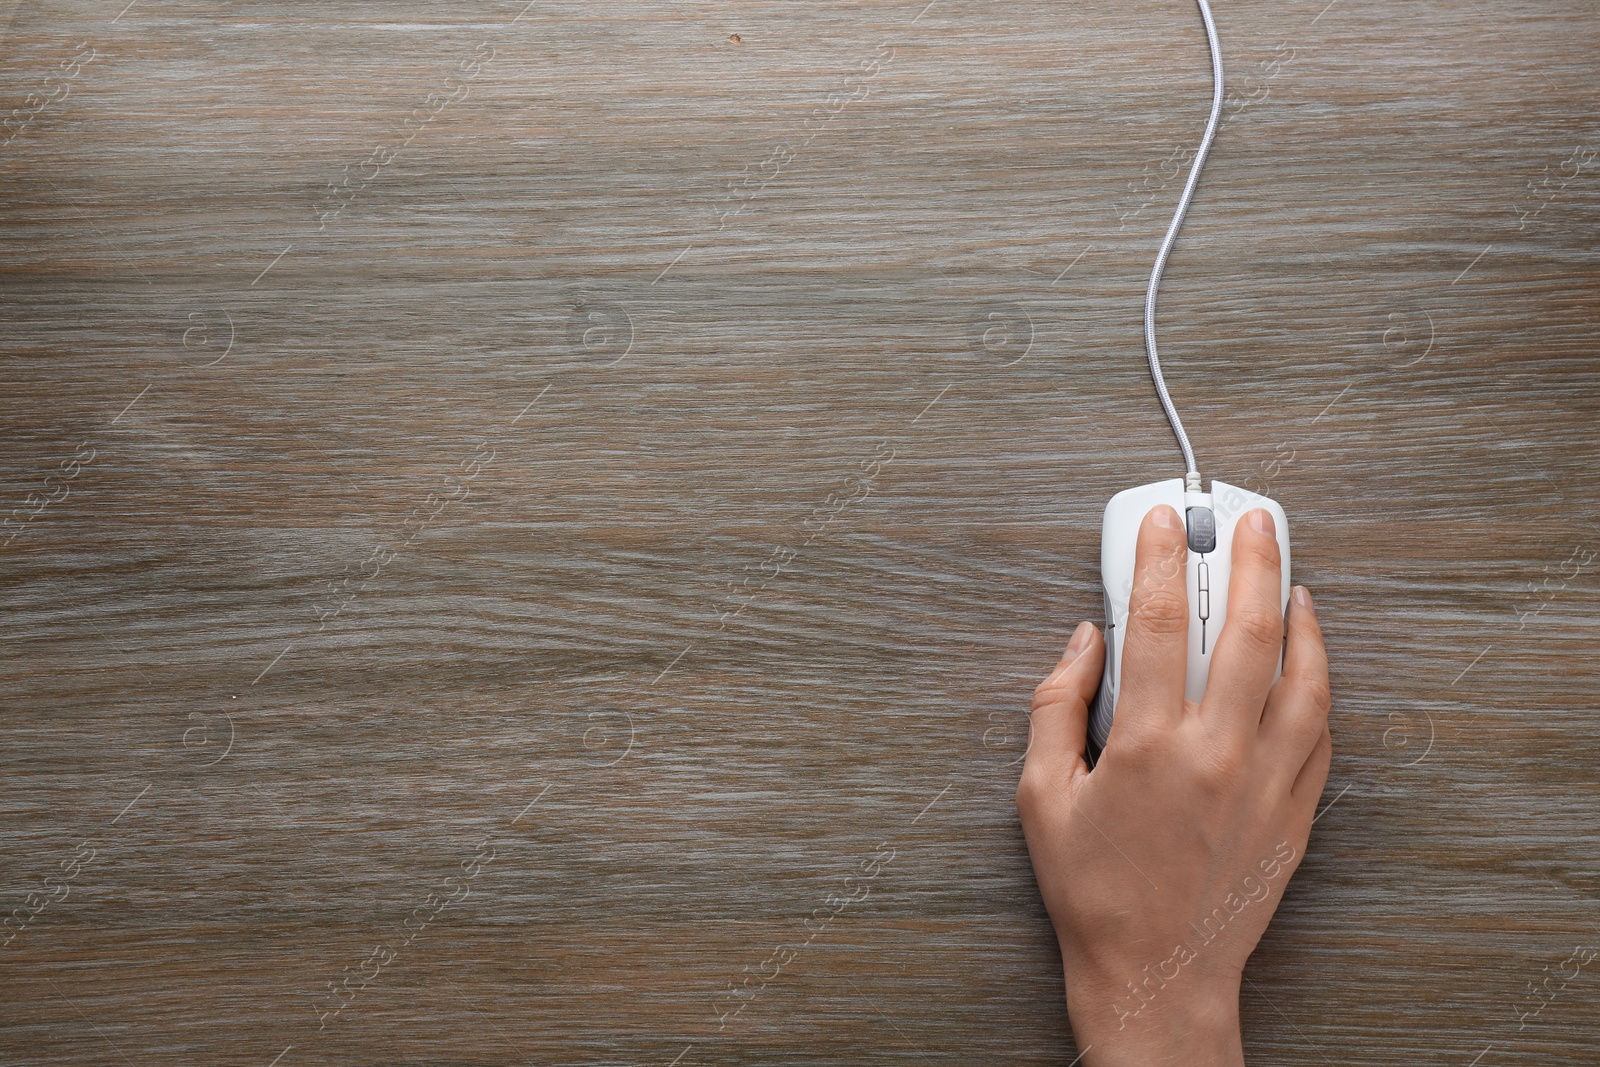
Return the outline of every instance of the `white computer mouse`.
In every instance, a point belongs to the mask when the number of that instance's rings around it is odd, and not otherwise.
[[[1106,622],[1104,630],[1106,656],[1101,686],[1091,711],[1089,734],[1094,754],[1106,745],[1112,725],[1119,687],[1121,660],[1134,576],[1137,535],[1145,516],[1160,503],[1172,506],[1185,520],[1188,535],[1187,586],[1190,619],[1185,697],[1199,703],[1205,690],[1213,650],[1226,618],[1233,535],[1236,523],[1250,510],[1262,507],[1273,516],[1280,553],[1280,610],[1287,610],[1290,591],[1290,552],[1287,521],[1280,504],[1266,497],[1213,479],[1210,493],[1185,491],[1185,479],[1175,478],[1119,492],[1108,502],[1103,517],[1101,563]],[[1281,674],[1282,651],[1274,678]]]

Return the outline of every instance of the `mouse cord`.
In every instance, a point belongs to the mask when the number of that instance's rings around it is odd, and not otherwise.
[[[1155,311],[1157,294],[1164,269],[1184,219],[1218,127],[1224,96],[1224,78],[1217,32],[1207,0],[1197,0],[1207,34],[1213,70],[1213,99],[1209,120],[1175,213],[1160,248],[1150,279],[1145,306],[1145,340],[1150,369],[1159,398],[1182,451],[1186,467],[1186,490],[1201,492],[1201,484],[1193,449],[1165,384],[1159,360],[1155,335]]]

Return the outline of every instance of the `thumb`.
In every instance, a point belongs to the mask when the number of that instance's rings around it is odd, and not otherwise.
[[[1086,761],[1088,706],[1100,681],[1104,654],[1104,644],[1097,627],[1086,621],[1079,625],[1058,664],[1034,692],[1030,720],[1030,737],[1024,772],[1030,767],[1057,781],[1068,779],[1087,769]]]

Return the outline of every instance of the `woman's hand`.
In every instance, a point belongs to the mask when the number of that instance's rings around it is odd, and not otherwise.
[[[1226,624],[1217,640],[1205,695],[1198,705],[1184,698],[1188,625],[1185,530],[1176,510],[1164,505],[1147,514],[1140,530],[1114,728],[1092,774],[1085,763],[1087,708],[1101,677],[1105,645],[1093,624],[1081,623],[1058,666],[1034,693],[1030,743],[1016,799],[1038,882],[1063,955],[1069,1016],[1086,1067],[1243,1065],[1238,1009],[1242,973],[1303,855],[1331,759],[1329,674],[1321,635],[1308,592],[1297,586],[1291,598],[1283,677],[1272,682],[1286,623],[1279,609],[1279,554],[1269,513],[1253,510],[1236,527]]]

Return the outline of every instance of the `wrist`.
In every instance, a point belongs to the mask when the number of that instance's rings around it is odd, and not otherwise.
[[[1243,1067],[1239,1009],[1239,979],[1188,972],[1165,981],[1154,967],[1133,971],[1112,974],[1068,967],[1066,995],[1069,1017],[1083,1067]]]

